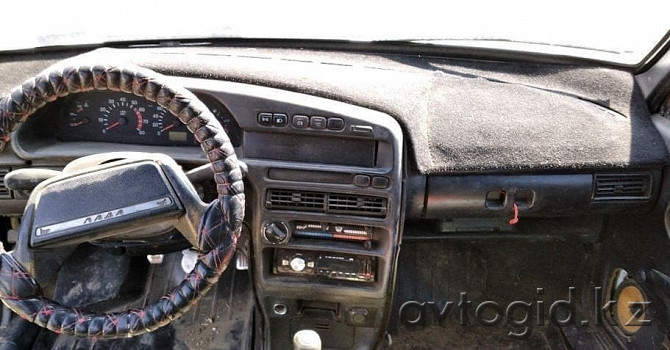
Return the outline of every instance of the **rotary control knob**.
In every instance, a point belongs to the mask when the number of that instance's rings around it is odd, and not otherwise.
[[[268,242],[275,244],[279,244],[284,242],[287,240],[289,233],[289,229],[287,224],[283,222],[271,222],[266,224],[263,230],[264,236]]]
[[[304,258],[300,256],[296,256],[291,259],[290,263],[289,263],[292,270],[296,272],[301,272],[305,269],[306,265],[306,262]]]

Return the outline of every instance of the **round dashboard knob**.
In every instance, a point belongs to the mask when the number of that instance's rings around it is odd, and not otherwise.
[[[291,269],[296,272],[302,272],[305,268],[306,266],[306,262],[304,258],[299,256],[298,256],[291,258],[290,265]]]
[[[287,224],[283,222],[270,222],[265,225],[263,232],[265,237],[268,242],[275,244],[279,244],[284,242],[287,240],[289,233],[289,229]]]

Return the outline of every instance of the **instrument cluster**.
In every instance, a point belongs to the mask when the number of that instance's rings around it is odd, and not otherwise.
[[[64,101],[59,113],[60,117],[56,134],[57,138],[62,141],[81,141],[122,143],[144,145],[169,146],[197,146],[194,136],[180,121],[164,108],[143,98],[122,92],[106,92],[81,93],[69,97]],[[239,126],[228,110],[216,99],[208,95],[200,95],[199,98],[206,104],[223,126],[235,147],[241,146],[241,131]]]

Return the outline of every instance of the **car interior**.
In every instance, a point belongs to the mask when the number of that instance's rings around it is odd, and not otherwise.
[[[378,41],[218,39],[151,40],[0,51],[0,225],[0,300],[0,346],[9,349],[266,349],[617,348],[670,348],[670,172],[670,31],[638,63],[630,64],[596,58],[481,47]]]

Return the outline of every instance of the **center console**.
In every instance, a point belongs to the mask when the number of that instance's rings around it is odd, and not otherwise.
[[[368,348],[375,344],[384,327],[397,248],[401,197],[402,136],[399,125],[389,115],[320,99],[303,98],[299,104],[270,104],[258,107],[257,125],[245,129],[243,153],[249,168],[249,178],[255,189],[254,216],[252,227],[254,278],[259,301],[266,321],[265,328],[266,345],[280,349],[289,348],[294,334],[302,329],[313,329],[318,333],[325,348]],[[263,119],[265,115],[272,115],[273,121],[271,125]],[[276,116],[288,121],[277,126]]]
[[[244,84],[204,81],[197,81],[198,92],[208,94],[222,102],[243,130],[241,146],[235,152],[248,165],[247,182],[247,212],[245,220],[251,234],[249,260],[260,310],[262,314],[263,341],[266,348],[290,349],[293,337],[298,331],[308,329],[318,333],[324,348],[371,348],[383,334],[389,310],[401,219],[402,191],[403,138],[400,126],[391,116],[380,112],[327,99],[281,90]]]

